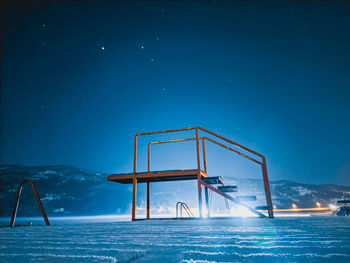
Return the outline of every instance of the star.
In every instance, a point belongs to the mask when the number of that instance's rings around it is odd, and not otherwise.
[[[141,49],[144,49],[144,46],[142,44]]]
[[[154,59],[152,58],[149,60],[152,62],[154,62]]]
[[[166,91],[166,88],[162,88],[162,91]]]
[[[47,26],[44,24],[42,24],[42,27],[45,28]]]
[[[101,48],[102,51],[106,49],[105,48],[103,45]]]
[[[156,36],[156,40],[159,40],[161,38],[157,37]]]
[[[45,44],[44,40],[42,43],[43,47]]]

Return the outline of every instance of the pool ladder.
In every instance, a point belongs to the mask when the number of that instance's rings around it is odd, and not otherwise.
[[[14,227],[15,225],[15,221],[17,213],[19,203],[21,195],[22,188],[25,183],[29,183],[31,186],[37,202],[43,217],[46,225],[49,226],[50,224],[47,216],[45,212],[39,196],[36,188],[32,180],[26,179],[19,184],[17,191],[16,198],[13,211],[12,214],[10,223],[10,227]]]
[[[176,207],[176,218],[183,218],[182,208],[183,209],[184,209],[188,215],[190,217],[194,217],[193,213],[192,212],[188,206],[185,202],[177,202]],[[180,212],[180,217],[179,214],[179,210]]]

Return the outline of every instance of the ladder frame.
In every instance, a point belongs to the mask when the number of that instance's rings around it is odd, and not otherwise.
[[[29,183],[30,184],[34,194],[39,207],[43,217],[46,225],[49,226],[50,226],[50,224],[47,216],[44,209],[37,191],[35,186],[32,180],[28,179],[26,179],[20,183],[17,190],[16,198],[13,211],[12,214],[10,223],[10,227],[14,227],[16,217],[22,190],[23,186],[25,183]]]

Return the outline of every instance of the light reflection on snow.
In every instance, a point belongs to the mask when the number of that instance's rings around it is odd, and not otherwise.
[[[273,262],[298,262],[303,261],[320,262],[350,262],[350,236],[345,234],[350,232],[350,217],[320,217],[264,219],[247,217],[243,218],[208,220],[156,220],[131,222],[127,221],[100,223],[77,223],[77,218],[72,219],[74,224],[69,224],[63,220],[53,220],[53,226],[48,227],[42,226],[7,228],[0,228],[0,262],[111,262],[240,262],[244,261]],[[91,222],[91,217],[85,217],[86,222]]]

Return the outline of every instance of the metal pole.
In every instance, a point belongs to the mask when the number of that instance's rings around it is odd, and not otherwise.
[[[274,218],[273,209],[272,200],[271,198],[271,194],[269,184],[268,176],[267,172],[266,161],[264,157],[262,157],[263,162],[262,166],[262,170],[264,183],[265,192],[267,205],[268,207],[268,212],[269,218]]]
[[[137,180],[136,176],[137,162],[137,135],[135,135],[134,140],[134,158],[133,175],[133,187],[132,204],[132,220],[135,220],[136,218],[136,207],[137,189]]]
[[[196,128],[196,141],[197,159],[197,165],[198,169],[197,174],[197,183],[198,191],[199,209],[199,216],[202,217],[202,195],[201,190],[202,192],[201,186],[201,182],[200,165],[200,158],[199,141],[199,135],[198,128]]]
[[[14,225],[15,220],[18,208],[20,195],[21,195],[22,185],[22,183],[20,183],[20,185],[18,187],[16,197],[15,204],[12,214],[10,223],[10,227],[13,227]]]
[[[147,201],[147,219],[151,218],[150,217],[150,182],[147,182],[147,199],[146,197]],[[148,147],[148,172],[150,172],[150,148],[151,144],[149,142]]]
[[[204,171],[207,175],[207,166],[206,162],[205,145],[205,138],[202,137],[202,143],[203,155],[204,167]],[[208,189],[205,185],[205,198],[206,204],[207,216],[210,217],[209,204],[209,200]]]
[[[150,182],[147,182],[147,219],[151,218],[150,217]]]

